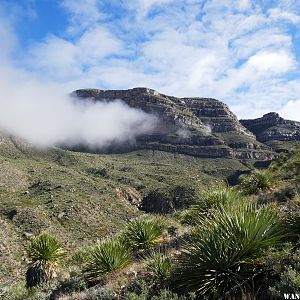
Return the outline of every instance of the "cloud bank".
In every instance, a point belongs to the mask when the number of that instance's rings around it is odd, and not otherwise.
[[[8,66],[0,69],[0,89],[1,93],[0,100],[0,129],[6,133],[23,138],[37,146],[44,147],[62,144],[66,146],[77,146],[79,143],[92,149],[106,148],[112,144],[125,143],[134,143],[137,136],[151,132],[155,126],[156,122],[155,117],[137,109],[131,108],[126,104],[119,100],[112,102],[96,102],[80,99],[69,96],[64,93],[62,87],[56,84],[45,84],[32,77],[28,73],[14,69]]]
[[[16,52],[13,61],[33,76],[52,84],[62,84],[61,90],[65,93],[79,88],[124,89],[140,86],[152,88],[166,94],[177,96],[213,97],[225,102],[241,118],[259,117],[268,112],[275,111],[290,119],[300,120],[300,114],[294,113],[299,109],[300,81],[299,65],[300,55],[299,32],[300,16],[300,3],[296,0],[263,1],[259,0],[133,0],[124,1],[112,0],[61,0],[57,5],[66,15],[65,22],[60,32],[46,31],[37,38],[26,40],[26,47],[15,43],[19,38],[20,24],[27,26],[38,26],[38,22],[31,21],[20,13],[12,20],[8,18],[7,7],[11,6],[11,1],[2,0],[9,4],[3,7],[2,19],[6,27],[0,22],[0,36],[5,45],[1,44],[2,49],[9,48],[6,44],[15,45]],[[38,11],[38,0],[31,0],[30,11]],[[6,25],[11,24],[8,31]]]

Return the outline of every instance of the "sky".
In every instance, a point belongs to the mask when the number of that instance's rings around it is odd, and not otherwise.
[[[32,88],[39,84],[68,93],[79,88],[124,89],[136,87],[147,87],[169,95],[180,97],[207,97],[216,98],[226,103],[239,118],[250,118],[259,117],[271,111],[276,111],[286,118],[300,121],[300,1],[295,0],[115,0],[0,0],[0,60],[2,71],[0,78],[11,76],[16,87],[30,81]]]

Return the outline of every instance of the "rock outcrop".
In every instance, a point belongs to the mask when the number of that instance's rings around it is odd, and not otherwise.
[[[260,118],[247,120],[240,120],[241,124],[242,124],[257,137],[257,140],[270,146],[277,151],[287,150],[292,147],[296,145],[300,145],[300,122],[293,121],[285,119],[279,116],[279,113],[271,112],[267,114]]]
[[[241,124],[236,117],[230,110],[227,105],[215,99],[207,98],[178,98],[162,94],[154,90],[146,88],[136,88],[127,90],[113,90],[83,89],[73,92],[74,95],[82,99],[93,99],[93,101],[113,101],[116,99],[120,99],[132,107],[141,109],[146,112],[156,115],[159,119],[159,123],[153,133],[148,135],[140,136],[134,145],[116,147],[122,151],[141,149],[149,149],[180,153],[201,157],[217,158],[230,157],[235,157],[241,159],[252,159],[265,160],[272,159],[274,155],[270,148],[256,140],[254,134]],[[107,153],[116,149],[106,149]]]

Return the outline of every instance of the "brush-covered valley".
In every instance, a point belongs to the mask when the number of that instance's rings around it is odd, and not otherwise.
[[[283,299],[284,294],[297,294],[300,287],[299,245],[300,223],[300,200],[299,195],[300,153],[298,148],[277,155],[267,168],[254,168],[263,164],[253,160],[242,161],[232,158],[202,158],[153,150],[141,150],[119,154],[96,154],[66,151],[56,148],[41,151],[20,140],[2,134],[0,147],[1,181],[0,185],[1,241],[0,264],[1,268],[0,289],[2,299],[16,300],[21,299],[206,299]]]

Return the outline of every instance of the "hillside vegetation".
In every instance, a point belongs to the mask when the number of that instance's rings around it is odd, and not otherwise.
[[[200,190],[208,184],[212,185],[222,181],[229,175],[239,171],[247,171],[248,167],[233,159],[199,159],[188,156],[156,151],[137,151],[126,154],[102,155],[74,152],[57,149],[35,149],[22,141],[0,135],[0,220],[1,224],[0,283],[12,283],[24,273],[26,253],[24,252],[30,240],[41,232],[46,231],[58,237],[64,244],[66,248],[73,250],[83,245],[90,244],[97,240],[117,232],[131,218],[142,214],[141,208],[150,211],[155,211],[164,207],[164,212],[172,212],[178,207],[185,207],[198,198]]]
[[[233,187],[228,187],[224,181],[229,174],[250,170],[236,160],[200,160],[190,157],[159,152],[140,151],[121,155],[94,155],[57,150],[37,151],[21,143],[12,143],[7,137],[2,145],[1,159],[3,182],[1,189],[1,234],[2,284],[1,295],[6,299],[14,300],[21,299],[90,299],[276,299],[282,299],[284,294],[295,294],[300,292],[299,242],[300,226],[300,149],[296,150],[290,155],[282,155],[265,170],[256,170],[240,176],[239,183]],[[163,216],[158,210],[159,204],[163,210]],[[146,206],[148,213],[144,212]]]

